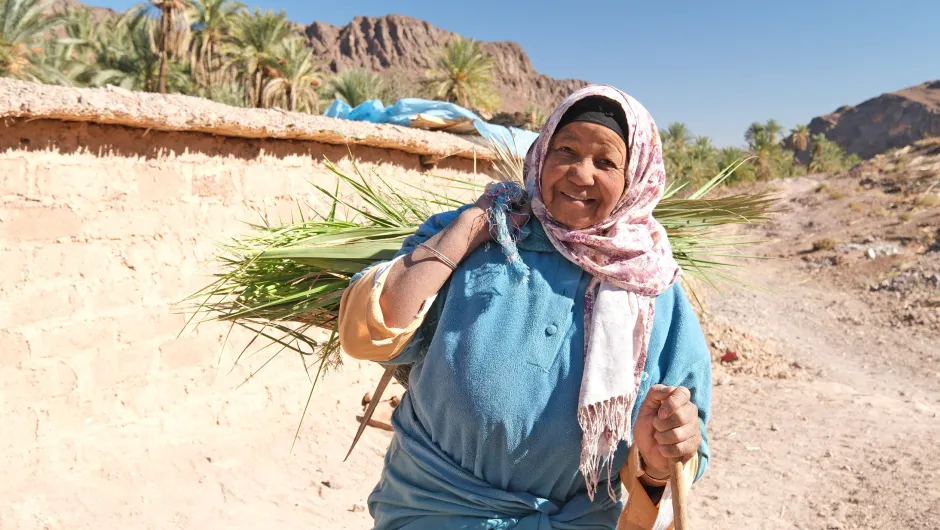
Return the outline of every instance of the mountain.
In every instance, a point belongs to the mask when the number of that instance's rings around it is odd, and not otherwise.
[[[940,81],[931,81],[895,92],[887,93],[868,100],[855,106],[844,106],[829,114],[815,118],[808,124],[811,134],[822,133],[849,153],[853,153],[867,159],[893,148],[908,146],[923,138],[940,136]]]
[[[305,32],[315,50],[316,56],[326,61],[333,72],[353,68],[364,68],[399,79],[417,80],[421,78],[444,43],[453,38],[456,34],[436,27],[425,21],[401,15],[389,15],[381,17],[355,17],[351,23],[340,27],[317,21],[306,27]],[[495,83],[502,99],[502,110],[509,112],[523,111],[531,105],[549,111],[571,92],[585,85],[586,81],[568,79],[560,80],[538,73],[519,44],[512,42],[481,42],[485,51],[494,57],[496,65]]]
[[[119,14],[111,8],[88,6],[78,0],[53,0],[46,8],[47,12],[54,13],[61,13],[70,9],[89,7],[92,11],[95,20],[101,20],[105,18],[114,17]]]

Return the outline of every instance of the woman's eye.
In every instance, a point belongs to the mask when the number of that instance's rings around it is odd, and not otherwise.
[[[616,167],[616,164],[610,160],[606,158],[603,158],[599,160],[600,164],[605,167],[612,168]]]

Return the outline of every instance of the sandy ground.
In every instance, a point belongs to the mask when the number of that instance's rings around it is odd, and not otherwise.
[[[764,250],[781,258],[747,263],[739,276],[763,289],[729,287],[721,294],[710,294],[704,319],[716,356],[729,349],[739,349],[743,359],[730,366],[717,365],[711,432],[714,459],[704,479],[694,487],[691,499],[692,522],[695,529],[940,529],[940,389],[939,334],[927,326],[902,326],[888,318],[875,318],[888,302],[849,288],[834,289],[822,278],[808,274],[799,250],[808,244],[797,236],[805,219],[795,210],[760,234],[772,238]],[[37,446],[0,436],[0,529],[152,528],[249,529],[281,526],[332,529],[370,528],[364,501],[377,480],[390,433],[370,427],[348,462],[342,460],[354,432],[362,396],[373,388],[382,370],[350,361],[341,372],[330,375],[318,389],[292,454],[291,443],[310,386],[296,358],[285,357],[269,365],[256,379],[236,389],[245,372],[193,372],[185,399],[133,424],[95,416],[62,418],[57,421],[83,424],[77,436],[57,437],[46,432]],[[787,201],[811,194],[812,178],[786,183],[781,190]],[[24,417],[2,418],[5,425],[42,428],[36,417],[58,414],[52,407]]]

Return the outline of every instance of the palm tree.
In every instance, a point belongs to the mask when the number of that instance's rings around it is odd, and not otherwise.
[[[244,4],[235,0],[191,0],[192,7],[191,14],[193,41],[191,47],[191,55],[190,62],[194,77],[201,86],[211,86],[220,83],[219,71],[222,66],[221,47],[230,32],[236,16],[245,10]]]
[[[186,21],[178,27],[174,20],[177,15],[185,16],[186,9],[190,7],[189,0],[149,0],[160,12],[160,29],[158,42],[160,57],[159,75],[158,84],[160,93],[165,95],[167,81],[169,56],[171,52],[171,39],[175,36],[181,36],[185,27],[187,31],[190,25]],[[182,47],[178,41],[175,46]],[[174,51],[180,51],[179,47]]]
[[[311,48],[300,38],[292,38],[282,45],[277,52],[279,59],[276,67],[279,75],[269,80],[264,89],[264,98],[266,106],[286,107],[290,111],[314,112],[319,114],[319,101],[316,89],[321,83],[321,71],[318,64],[314,61]]]
[[[860,161],[858,155],[847,155],[843,149],[836,143],[827,139],[824,134],[820,134],[812,135],[812,152],[809,166],[809,170],[813,172],[837,172],[852,167]]]
[[[467,108],[475,107],[493,111],[499,106],[498,97],[493,86],[495,63],[494,59],[483,51],[481,45],[472,39],[468,40],[458,36],[444,45],[442,51],[433,61],[433,67],[428,73],[422,84],[430,97],[458,104]]]
[[[776,145],[772,140],[772,133],[765,124],[754,122],[749,127],[745,133],[745,138],[752,154],[758,158],[759,172],[760,178],[768,178],[771,174],[771,162]]]
[[[90,43],[95,37],[99,28],[105,24],[96,23],[92,10],[84,6],[79,7],[75,6],[68,6],[61,14],[63,25],[63,29],[66,36],[64,39],[59,39],[61,43],[69,47],[69,49],[77,55],[81,54],[80,50],[86,49]]]
[[[721,149],[718,153],[716,159],[717,167],[720,171],[735,165],[748,158],[748,153],[741,149],[733,147],[727,147]],[[753,163],[749,161],[741,164],[732,171],[727,180],[728,184],[735,183],[744,183],[754,181],[756,176]]]
[[[387,92],[384,80],[378,75],[363,69],[355,69],[341,72],[331,79],[327,87],[327,91],[333,98],[343,101],[351,106],[355,107],[368,100],[379,99]]]
[[[774,119],[770,119],[765,123],[764,128],[768,135],[770,143],[776,144],[779,136],[783,133],[784,129],[782,125]]]
[[[263,90],[267,80],[277,75],[276,71],[272,66],[276,61],[276,49],[293,33],[284,11],[276,12],[256,8],[252,13],[240,13],[235,20],[231,30],[231,41],[223,45],[223,55],[229,58],[229,64],[237,68],[242,79],[249,88],[248,93],[252,106],[263,107]]]
[[[157,83],[159,93],[166,93],[166,86],[170,59],[181,56],[189,47],[190,25],[187,19],[187,11],[191,5],[189,0],[149,0],[148,3],[140,4],[129,12],[133,14],[144,13],[159,20],[159,29],[156,33],[156,44],[159,56],[159,67]]]
[[[236,82],[227,81],[220,83],[214,84],[207,87],[199,87],[195,90],[195,94],[204,98],[231,106],[238,107],[245,107],[247,99],[244,84]]]
[[[529,106],[525,111],[526,123],[524,128],[528,130],[538,132],[543,126],[547,120],[547,114],[542,108],[534,106]]]
[[[56,72],[43,62],[44,55],[47,51],[44,40],[47,33],[61,24],[61,17],[44,14],[48,4],[37,0],[0,0],[0,75],[20,79],[40,82],[56,78]]]
[[[697,136],[693,144],[689,148],[690,156],[697,167],[696,173],[704,172],[710,174],[716,163],[717,151],[711,142],[710,138],[706,136]]]
[[[158,86],[161,69],[161,54],[155,41],[155,36],[159,22],[140,11],[130,11],[119,19],[104,26],[99,31],[99,35],[91,44],[96,59],[90,64],[88,75],[90,86],[100,86],[108,84],[116,85],[129,90],[154,91]],[[172,61],[167,66],[166,81],[168,88],[175,92],[192,93],[191,80],[185,64],[178,61]]]
[[[791,134],[790,141],[791,147],[795,152],[800,153],[806,151],[808,148],[808,144],[810,136],[810,132],[808,126],[804,124],[802,124],[790,130]]]
[[[686,124],[679,122],[674,122],[669,124],[665,130],[661,134],[662,139],[667,148],[672,149],[683,149],[689,142],[693,136],[691,134]]]

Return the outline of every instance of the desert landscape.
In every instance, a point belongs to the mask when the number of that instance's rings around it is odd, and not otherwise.
[[[0,58],[0,212],[0,529],[143,528],[152,529],[300,527],[331,529],[372,528],[365,501],[378,480],[391,433],[389,418],[405,389],[393,381],[352,456],[343,460],[383,369],[349,359],[323,376],[310,395],[315,369],[303,355],[241,354],[253,335],[214,321],[193,328],[177,304],[209,282],[218,246],[260,219],[276,224],[292,222],[299,211],[328,210],[329,202],[313,185],[332,190],[338,181],[326,163],[351,173],[356,163],[369,175],[431,191],[452,193],[451,179],[489,183],[498,170],[482,137],[330,118],[287,108],[288,98],[250,109],[252,93],[240,93],[239,103],[193,92],[91,82],[80,75],[68,84],[21,76]],[[753,158],[719,193],[772,192],[778,209],[769,221],[728,229],[756,243],[743,250],[732,272],[739,282],[696,283],[699,314],[713,358],[712,457],[707,473],[691,491],[691,523],[695,529],[940,529],[940,247],[940,81],[930,81],[837,109],[785,134],[773,121],[752,126],[746,147],[724,153],[699,142],[679,124],[662,127],[668,168],[695,182],[714,174],[726,158],[744,154]],[[348,69],[417,80],[430,65],[426,52],[454,35],[412,18],[359,18],[344,28],[322,23],[291,27],[327,65],[322,83]],[[483,50],[495,60],[493,86],[502,104],[492,112],[476,109],[493,122],[525,128],[584,81],[554,79],[539,73],[515,43],[484,43]],[[50,9],[80,9],[77,2],[59,0]],[[119,14],[96,8],[93,20],[109,20]],[[326,340],[325,331],[310,330],[312,340]]]

